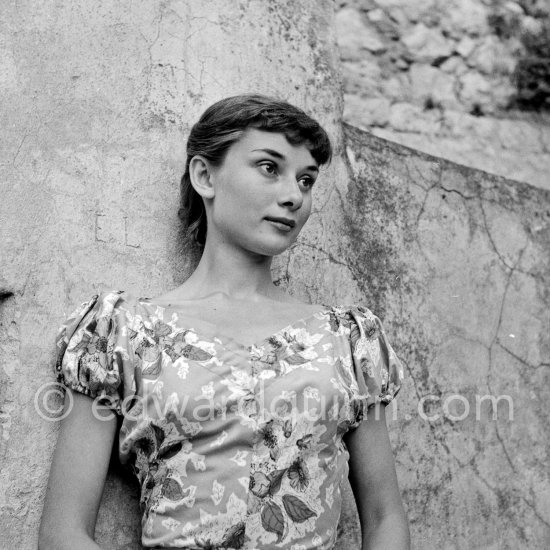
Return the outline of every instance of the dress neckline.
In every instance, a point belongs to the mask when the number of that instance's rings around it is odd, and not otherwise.
[[[309,322],[322,316],[327,316],[334,311],[335,306],[330,306],[322,303],[323,308],[299,318],[278,329],[270,334],[257,340],[250,344],[245,344],[235,337],[227,335],[220,331],[215,324],[205,320],[197,319],[201,326],[206,325],[212,328],[205,330],[202,328],[196,329],[191,326],[184,326],[178,327],[192,331],[201,339],[205,336],[210,339],[218,339],[224,344],[232,344],[240,349],[249,351],[261,347],[271,340],[275,339],[284,333],[290,331],[300,325],[307,326]],[[146,297],[142,297],[137,300],[137,304],[160,308],[164,311],[168,311],[177,315],[183,312],[183,308],[175,306],[166,306],[158,304]],[[190,323],[186,323],[186,325],[192,325],[192,318]]]

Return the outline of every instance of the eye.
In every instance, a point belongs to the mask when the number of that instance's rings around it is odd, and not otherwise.
[[[262,161],[259,165],[260,167],[266,174],[271,175],[275,174],[277,171],[277,166],[274,162],[270,161]]]
[[[310,176],[303,176],[297,181],[306,187],[308,189],[310,189],[314,184],[315,183],[315,179]]]

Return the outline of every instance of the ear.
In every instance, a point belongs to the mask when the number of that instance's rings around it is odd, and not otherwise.
[[[210,199],[214,197],[215,191],[212,181],[212,168],[208,160],[201,155],[195,155],[190,162],[189,169],[190,179],[193,186],[197,193],[206,199]]]

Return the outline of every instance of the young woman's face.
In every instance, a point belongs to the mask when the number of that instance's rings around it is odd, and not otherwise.
[[[318,165],[305,145],[291,145],[283,134],[268,132],[251,128],[235,143],[228,150],[224,161],[220,167],[211,169],[211,179],[215,193],[211,205],[208,232],[212,229],[214,233],[253,252],[264,255],[275,255],[284,251],[296,238],[310,215],[312,202],[312,186],[319,173]]]

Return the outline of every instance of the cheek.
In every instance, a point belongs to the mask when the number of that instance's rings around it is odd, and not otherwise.
[[[265,215],[268,211],[273,210],[272,205],[277,203],[275,197],[271,195],[270,191],[264,187],[264,189],[256,185],[246,185],[246,181],[242,183],[244,184],[233,187],[226,197],[232,211],[241,213],[243,217],[250,218]]]
[[[312,207],[312,198],[311,194],[305,195],[302,205],[300,209],[300,216],[302,220],[302,223],[305,223],[309,217],[311,213]]]
[[[237,203],[244,207],[247,203],[254,202],[258,202],[261,189],[255,180],[258,177],[255,172],[247,169],[240,169],[242,170],[230,171],[225,172],[217,185],[219,185],[217,193],[222,202],[229,204]]]
[[[229,184],[219,191],[216,195],[213,206],[213,216],[217,224],[226,227],[242,226],[245,220],[251,220],[257,217],[265,210],[264,199],[260,194],[254,192],[249,186]]]

